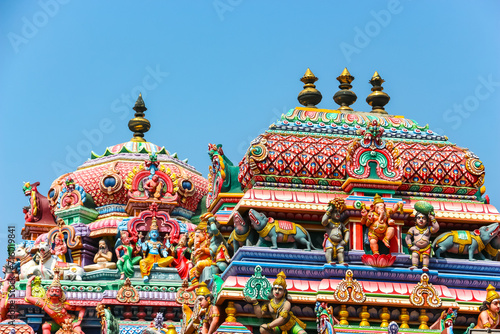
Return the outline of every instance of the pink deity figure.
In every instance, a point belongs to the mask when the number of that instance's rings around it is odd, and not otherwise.
[[[64,240],[64,237],[62,233],[59,233],[55,236],[54,241],[54,246],[51,252],[54,256],[55,254],[61,262],[66,262],[66,258],[67,248],[66,244]]]
[[[44,298],[36,297],[32,296],[32,289],[31,284],[36,276],[31,276],[27,283],[25,299],[30,303],[43,309],[53,320],[42,325],[43,334],[50,334],[53,327],[62,326],[67,327],[70,321],[75,333],[84,333],[80,327],[86,308],[78,306],[73,306],[66,302],[66,298],[59,281],[59,272],[55,271],[56,274],[52,283],[49,287]],[[78,311],[78,318],[71,314],[67,311]]]
[[[144,184],[144,188],[146,191],[148,195],[148,197],[155,197],[153,198],[158,199],[161,197],[162,183],[159,179],[159,175],[153,175],[152,178],[147,180]]]
[[[362,218],[360,222],[368,227],[368,236],[371,250],[374,255],[379,253],[379,248],[378,241],[381,240],[386,247],[390,248],[390,242],[395,234],[395,221],[389,217],[395,212],[402,210],[403,204],[402,202],[396,203],[392,209],[387,209],[384,201],[380,195],[376,194],[373,202],[368,212],[364,206],[361,211]]]
[[[0,279],[1,284],[2,282],[1,288],[0,311],[0,322],[6,320],[8,312],[9,306],[8,300],[9,298],[9,294],[13,288],[13,283],[15,283],[15,279],[14,274],[10,265],[6,264],[3,268],[3,271],[5,275],[5,279]]]

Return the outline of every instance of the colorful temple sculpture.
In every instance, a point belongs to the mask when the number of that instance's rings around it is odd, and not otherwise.
[[[146,108],[141,95],[136,101],[134,117],[128,125],[134,137],[128,142],[108,147],[102,155],[94,154],[75,171],[60,176],[50,186],[46,197],[42,195],[40,182],[24,183],[23,190],[30,203],[24,209],[25,225],[15,245],[9,245],[9,256],[3,270],[0,333],[115,334],[120,333],[215,334],[237,333],[286,334],[379,333],[500,333],[500,261],[500,214],[490,202],[484,187],[485,167],[475,154],[408,118],[391,114],[385,108],[390,98],[377,71],[370,80],[372,91],[366,99],[371,111],[354,111],[351,107],[358,98],[352,90],[354,77],[345,69],[338,78],[340,90],[333,95],[337,110],[318,109],[322,96],[315,86],[317,77],[308,69],[301,79],[305,86],[297,98],[302,106],[290,110],[253,141],[237,166],[223,152],[222,145],[208,144],[209,168],[207,176],[165,149],[143,139],[151,125],[145,117]]]

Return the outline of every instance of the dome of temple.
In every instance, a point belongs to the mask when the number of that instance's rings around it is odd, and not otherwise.
[[[414,120],[380,113],[353,112],[298,107],[285,114],[263,134],[253,141],[246,155],[240,163],[239,179],[243,187],[251,188],[255,182],[264,185],[274,183],[281,183],[288,187],[305,187],[319,186],[326,190],[344,190],[347,180],[361,176],[366,179],[370,160],[377,164],[381,180],[401,183],[396,187],[399,194],[412,194],[425,193],[430,196],[451,196],[474,199],[484,181],[484,166],[477,156],[465,148],[461,148],[450,142],[447,137],[434,132],[427,126],[419,126]],[[372,156],[365,155],[362,162],[353,155],[356,147],[370,139],[380,138],[380,147],[373,147]],[[377,149],[384,154],[375,156]],[[386,170],[389,166],[392,160],[392,170]]]
[[[57,211],[64,210],[64,194],[69,193],[68,186],[76,195],[76,203],[71,202],[65,207],[71,207],[76,204],[86,207],[90,214],[89,222],[94,220],[101,221],[113,221],[113,226],[103,226],[102,229],[115,229],[120,220],[129,216],[135,210],[142,210],[147,209],[147,205],[143,208],[133,208],[143,202],[158,201],[169,207],[168,211],[172,214],[188,219],[192,217],[201,199],[207,192],[207,180],[192,166],[187,163],[187,159],[182,161],[178,159],[176,153],[170,154],[165,148],[144,140],[144,132],[148,131],[150,126],[141,128],[138,124],[150,124],[144,117],[145,106],[141,96],[133,109],[137,110],[132,127],[129,123],[129,126],[135,135],[130,141],[108,147],[102,155],[92,152],[90,159],[78,167],[76,171],[62,175],[53,182],[48,193],[48,197],[51,208],[58,215]],[[151,183],[155,182],[155,193],[148,192],[146,184],[149,179]],[[156,175],[156,182],[152,179]]]

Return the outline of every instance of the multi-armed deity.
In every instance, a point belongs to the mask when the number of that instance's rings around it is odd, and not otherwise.
[[[368,237],[371,250],[373,254],[379,254],[379,246],[378,242],[382,241],[385,246],[390,249],[390,244],[391,240],[395,235],[395,221],[390,216],[397,211],[401,211],[403,207],[403,203],[401,202],[394,204],[393,208],[386,208],[386,205],[382,197],[377,194],[374,198],[373,203],[368,211],[364,206],[361,211],[362,218],[360,222],[368,227]]]

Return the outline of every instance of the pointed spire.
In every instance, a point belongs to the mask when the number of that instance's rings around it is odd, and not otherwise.
[[[312,72],[308,67],[304,75],[300,80],[304,83],[303,90],[299,93],[298,98],[299,103],[307,107],[316,108],[316,105],[322,100],[322,96],[320,92],[316,88],[314,84],[318,79]]]
[[[376,70],[369,83],[373,86],[371,90],[373,92],[366,97],[366,101],[372,108],[372,113],[388,114],[384,107],[389,101],[390,99],[389,95],[384,92],[383,91],[382,83],[385,82],[380,76]]]
[[[333,98],[335,102],[340,106],[339,110],[348,112],[354,110],[350,106],[357,100],[357,96],[354,92],[349,89],[353,88],[351,84],[354,78],[345,67],[343,71],[336,79],[340,82],[339,88],[342,90],[336,92]]]
[[[142,94],[140,93],[138,98],[133,108],[136,112],[133,119],[129,120],[128,126],[131,131],[134,132],[134,136],[130,141],[137,142],[147,142],[144,138],[144,133],[150,130],[150,121],[144,118],[144,113],[147,109],[144,102],[142,98]]]

